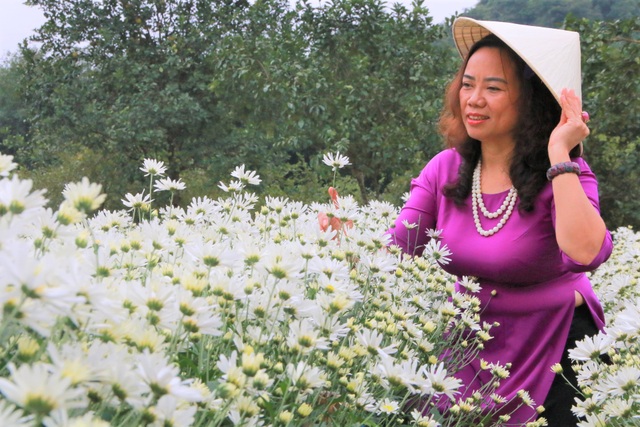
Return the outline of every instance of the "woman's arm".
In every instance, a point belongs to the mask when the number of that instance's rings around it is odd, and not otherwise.
[[[419,176],[411,181],[410,195],[395,222],[395,227],[388,230],[392,243],[401,247],[404,253],[412,255],[421,255],[430,238],[427,234],[427,230],[435,228],[437,217],[437,200],[442,182],[446,182],[449,178],[450,171],[457,171],[460,163],[459,155],[453,150],[444,150],[432,158],[421,172]]]
[[[599,212],[589,199],[577,175],[573,173],[564,173],[553,178],[552,183],[555,207],[556,229],[556,237],[559,247],[567,256],[580,263],[586,265],[590,264],[600,252],[607,232],[605,224],[601,217]],[[562,111],[561,120],[550,136],[548,152],[551,165],[570,161],[569,152],[584,139],[588,136],[589,130],[582,118],[582,109],[580,100],[573,91],[564,89],[561,98]]]

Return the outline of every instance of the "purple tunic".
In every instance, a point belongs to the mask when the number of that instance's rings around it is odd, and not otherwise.
[[[600,330],[604,325],[603,309],[584,272],[594,270],[609,257],[613,248],[611,234],[607,232],[598,255],[590,265],[583,265],[569,258],[558,246],[555,234],[555,210],[551,182],[546,185],[536,199],[534,212],[521,214],[516,208],[502,229],[490,237],[482,237],[475,228],[470,196],[465,206],[460,207],[444,196],[442,189],[445,184],[456,180],[461,157],[454,149],[448,149],[435,156],[411,184],[411,195],[396,221],[395,229],[390,230],[393,240],[406,253],[420,254],[423,245],[428,242],[427,229],[443,230],[441,240],[452,251],[451,262],[443,268],[454,276],[477,276],[482,289],[478,295],[482,303],[481,322],[499,322],[500,326],[491,330],[493,336],[475,361],[456,375],[469,388],[462,395],[467,396],[491,378],[491,374],[479,369],[480,358],[491,363],[512,363],[509,379],[503,380],[497,392],[509,401],[522,402],[515,396],[520,389],[528,390],[537,405],[543,405],[555,375],[549,367],[559,362],[567,339],[575,305],[574,291],[581,292]],[[599,210],[597,180],[584,159],[572,159],[581,165],[580,181],[590,201]],[[533,409],[524,405],[512,415],[508,425],[522,425],[538,416]],[[507,191],[496,194],[483,194],[484,203],[489,211],[497,210],[506,197]],[[481,222],[485,230],[492,228],[501,219],[488,219],[481,216]],[[409,231],[402,221],[420,226]],[[509,413],[514,407],[505,407],[502,412]]]

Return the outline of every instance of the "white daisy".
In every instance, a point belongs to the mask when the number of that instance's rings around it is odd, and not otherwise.
[[[433,259],[441,265],[447,265],[451,260],[450,256],[451,254],[446,244],[443,245],[440,240],[432,239],[425,245],[423,256],[428,259]]]
[[[426,234],[431,238],[437,239],[440,238],[443,231],[442,229],[440,230],[432,229],[428,229],[427,231],[426,229]]]
[[[7,177],[11,171],[15,169],[17,166],[17,164],[13,162],[13,158],[15,158],[11,155],[4,155],[0,153],[0,177]]]
[[[87,355],[79,343],[65,344],[59,349],[50,341],[47,347],[47,352],[51,359],[53,365],[62,377],[70,379],[73,386],[97,379],[96,378],[99,367],[93,364],[88,360]]]
[[[203,298],[195,298],[187,304],[181,304],[181,310],[185,315],[182,319],[182,323],[186,330],[193,333],[199,333],[204,335],[217,336],[222,334],[221,330],[224,325],[220,317],[215,308]],[[185,314],[188,309],[188,315]]]
[[[245,165],[243,164],[240,166],[236,167],[234,171],[231,174],[231,176],[236,178],[245,185],[256,185],[260,184],[261,180],[255,171],[245,171]]]
[[[351,330],[347,323],[341,322],[340,317],[334,316],[319,315],[314,320],[320,325],[319,328],[323,336],[328,336],[330,341],[337,341],[344,337],[348,335]]]
[[[32,211],[36,209],[41,208],[48,202],[43,196],[46,190],[41,190],[31,191],[33,183],[31,180],[20,180],[17,175],[13,175],[10,179],[4,178],[0,180],[0,217],[8,213],[16,215]]]
[[[43,427],[109,427],[110,423],[101,419],[96,417],[94,413],[90,411],[81,416],[70,418],[69,414],[65,411],[60,411],[53,413],[42,421]]]
[[[11,362],[8,366],[10,374],[10,379],[0,378],[0,391],[6,398],[22,408],[28,413],[41,416],[45,416],[53,411],[83,407],[86,403],[83,389],[75,389],[71,387],[71,380],[62,376],[57,372],[51,372],[50,366],[40,363],[32,365],[23,365],[18,368]]]
[[[368,205],[362,207],[362,211],[372,220],[373,220],[373,224],[377,224],[381,222],[386,225],[387,223],[380,220],[390,219],[394,219],[398,212],[398,208],[394,205],[388,202],[372,200]]]
[[[592,337],[586,337],[582,340],[576,343],[576,348],[569,350],[569,357],[575,361],[581,361],[596,360],[609,349],[613,341],[611,336],[600,333]]]
[[[405,220],[400,221],[407,230],[411,230],[417,228],[419,224],[415,223],[409,223],[409,221],[405,219]]]
[[[236,368],[238,365],[238,354],[236,350],[233,350],[228,358],[224,353],[220,354],[218,362],[216,364],[217,368],[224,374],[227,374],[232,368]]]
[[[397,413],[400,407],[397,401],[389,399],[390,398],[385,398],[384,400],[380,402],[379,407],[379,413],[389,414],[393,414]]]
[[[187,208],[187,215],[193,214],[198,215],[205,217],[205,218],[220,213],[220,206],[218,203],[206,196],[203,197],[199,197],[193,198],[191,202]]]
[[[180,403],[176,397],[171,395],[165,395],[160,398],[155,406],[151,408],[151,412],[155,415],[156,419],[154,421],[153,426],[162,427],[166,426],[181,427],[187,427],[192,426],[195,419],[195,414],[197,410],[197,407],[193,405],[178,404]]]
[[[278,197],[266,196],[265,199],[265,205],[268,209],[277,212],[275,213],[280,213],[284,210],[286,206],[290,199],[283,197]]]
[[[112,211],[100,210],[89,220],[90,228],[96,230],[107,231],[111,229],[124,229],[132,223],[131,218],[123,211]]]
[[[294,385],[303,393],[311,393],[315,389],[324,386],[326,381],[326,374],[320,369],[314,366],[310,366],[304,362],[299,362],[295,365],[289,363],[286,367],[286,374],[291,380],[293,385]]]
[[[535,403],[533,399],[531,397],[529,392],[521,389],[517,392],[517,396],[521,399],[524,404],[530,407],[534,407]]]
[[[174,180],[170,178],[161,178],[154,183],[155,190],[153,190],[157,192],[164,191],[168,191],[172,192],[184,190],[186,186],[184,182],[182,182],[180,178],[178,180]]]
[[[177,320],[182,316],[179,310],[176,298],[176,293],[172,284],[165,281],[160,278],[152,277],[149,284],[144,284],[136,281],[129,284],[126,290],[127,299],[138,309],[138,313],[146,318],[151,325],[155,326],[157,325],[172,330],[176,329],[177,325]]]
[[[593,413],[597,409],[601,406],[601,403],[597,401],[591,397],[585,398],[583,401],[576,397],[574,398],[575,402],[575,406],[572,406],[571,411],[578,417],[583,418]]]
[[[280,245],[270,244],[263,249],[260,261],[257,265],[262,269],[278,280],[287,279],[291,280],[299,278],[303,276],[304,265],[306,261],[300,257],[295,256],[289,249],[296,249],[294,245],[289,246],[285,244]]]
[[[242,191],[245,187],[240,180],[235,180],[235,181],[231,181],[228,185],[221,181],[219,182],[218,187],[224,191],[225,192],[233,192],[233,193]]]
[[[397,346],[395,342],[385,347],[381,346],[385,336],[376,330],[368,329],[364,329],[356,332],[356,336],[357,342],[370,352],[372,354],[378,354],[382,353],[386,355],[391,355],[397,353]]]
[[[614,398],[605,403],[604,408],[604,412],[611,417],[616,417],[624,419],[629,419],[632,414],[633,407],[635,403],[634,399],[629,398],[625,400],[621,398]]]
[[[315,349],[325,350],[329,349],[329,343],[327,339],[321,336],[318,330],[314,327],[309,319],[302,319],[302,320],[294,323],[290,326],[290,330],[287,339],[288,347],[299,349],[304,354],[308,353]]]
[[[603,382],[602,387],[603,391],[613,396],[623,396],[639,388],[638,384],[640,380],[640,368],[633,366],[619,366],[613,375],[608,376]]]
[[[194,240],[186,245],[185,249],[188,256],[193,258],[198,264],[203,266],[208,269],[232,269],[237,266],[241,266],[241,254],[231,248],[225,243],[215,243],[208,241]]]
[[[323,163],[328,166],[331,167],[333,171],[344,167],[351,164],[348,157],[340,154],[339,151],[336,154],[328,153],[323,156]]]
[[[132,193],[127,193],[124,199],[121,200],[124,206],[130,208],[129,211],[133,211],[138,210],[145,211],[149,210],[150,204],[153,200],[151,199],[149,194],[144,195],[144,190],[142,193],[138,193],[135,195],[130,194]]]
[[[607,423],[607,419],[604,415],[594,414],[590,414],[585,417],[585,420],[578,422],[577,427],[610,427]]]
[[[144,159],[143,166],[139,169],[145,173],[145,177],[150,175],[155,176],[164,176],[167,168],[165,167],[164,162],[152,159]]]
[[[637,337],[640,333],[640,297],[634,301],[630,301],[616,316],[614,326],[607,331],[615,337],[625,334]],[[627,286],[634,286],[632,283]]]
[[[167,346],[166,339],[166,335],[159,333],[155,327],[149,325],[147,319],[141,319],[140,314],[132,313],[126,321],[118,325],[118,329],[117,333],[121,334],[125,340],[140,351],[145,350],[149,350],[153,352],[160,352]]]
[[[404,360],[399,363],[392,357],[385,354],[381,354],[380,361],[372,368],[372,373],[380,379],[381,383],[386,390],[401,385],[407,388],[412,394],[420,392],[425,393],[426,390],[430,390],[430,383],[424,375],[425,369],[418,365],[418,360]]]
[[[425,372],[425,377],[430,381],[430,387],[437,396],[443,394],[452,399],[454,395],[459,393],[458,389],[461,387],[462,383],[459,379],[449,376],[448,375],[443,363],[439,363],[438,365],[432,365],[427,368]]]
[[[411,413],[411,416],[414,420],[413,424],[417,426],[424,427],[440,427],[440,424],[435,420],[434,420],[432,415],[427,416],[423,414],[419,411],[414,409]]]
[[[482,288],[479,283],[477,279],[475,277],[467,276],[463,276],[461,280],[459,282],[460,286],[464,287],[467,291],[474,293],[478,293]]]
[[[179,378],[179,368],[169,364],[164,355],[160,354],[153,354],[145,350],[143,354],[137,356],[137,373],[141,378],[157,396],[172,395],[188,402],[198,402],[202,400],[202,396],[198,390],[190,387],[190,381]]]
[[[397,266],[397,259],[392,256],[386,251],[379,251],[373,254],[363,253],[360,263],[371,271],[375,276],[384,276],[385,273],[388,273],[396,270]]]
[[[586,386],[596,381],[603,376],[604,373],[599,363],[593,360],[588,360],[580,365],[580,369],[577,374],[577,381],[580,386]]]
[[[323,276],[331,280],[336,281],[340,280],[340,281],[349,279],[349,269],[346,263],[337,260],[333,258],[325,257],[322,258],[315,255],[309,262],[307,269],[308,273],[315,273]]]
[[[83,177],[81,182],[71,183],[66,184],[62,194],[64,195],[66,205],[73,207],[79,211],[87,214],[97,209],[103,203],[106,198],[106,194],[101,194],[102,189],[102,185],[90,182],[87,177]]]
[[[258,198],[255,194],[251,193],[243,192],[244,193],[236,194],[238,193],[232,195],[233,200],[235,208],[241,210],[248,211],[253,209],[254,205],[258,202]]]
[[[4,427],[26,427],[32,425],[32,421],[28,418],[24,416],[22,412],[18,410],[19,409],[8,402],[2,400],[0,403],[0,425]]]

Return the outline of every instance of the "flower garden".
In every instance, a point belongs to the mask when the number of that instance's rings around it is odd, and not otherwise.
[[[439,267],[453,256],[434,236],[422,257],[412,259],[389,247],[384,234],[393,222],[399,208],[379,201],[360,207],[352,197],[331,192],[333,200],[308,205],[282,198],[258,199],[249,189],[261,181],[256,172],[237,167],[230,182],[219,184],[228,196],[217,200],[195,197],[186,208],[154,206],[153,194],[160,191],[178,192],[186,183],[164,178],[165,164],[147,159],[141,169],[149,177],[149,189],[123,197],[123,211],[98,210],[104,199],[100,185],[85,180],[67,185],[63,193],[65,200],[57,209],[47,208],[44,190],[33,190],[31,181],[18,178],[11,156],[0,156],[0,426],[104,426],[448,426],[509,425],[508,413],[493,422],[484,402],[502,400],[494,392],[496,384],[508,374],[508,366],[486,364],[496,381],[464,402],[457,398],[459,383],[452,375],[476,356],[498,325],[480,324],[478,299],[454,291],[455,280]],[[640,426],[640,290],[640,235],[627,228],[616,230],[613,257],[591,276],[606,310],[607,332],[580,342],[572,354],[583,397],[573,409],[584,418],[580,426]],[[335,171],[349,162],[339,155],[325,157],[325,163]],[[523,389],[519,404],[537,406]],[[437,410],[441,401],[449,401],[446,419]],[[471,278],[464,278],[468,290],[479,287]],[[529,425],[546,425],[543,418]],[[415,410],[418,401],[426,410]]]

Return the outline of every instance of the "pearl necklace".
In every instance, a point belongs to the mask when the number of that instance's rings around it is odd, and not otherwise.
[[[474,170],[472,184],[472,202],[474,222],[477,230],[480,235],[487,237],[496,233],[504,226],[511,215],[515,206],[517,195],[517,191],[512,185],[504,201],[498,210],[494,212],[490,212],[487,210],[482,197],[481,188],[481,160],[479,160]],[[498,224],[489,230],[484,230],[481,224],[478,211],[478,205],[484,217],[492,219],[502,216]]]

